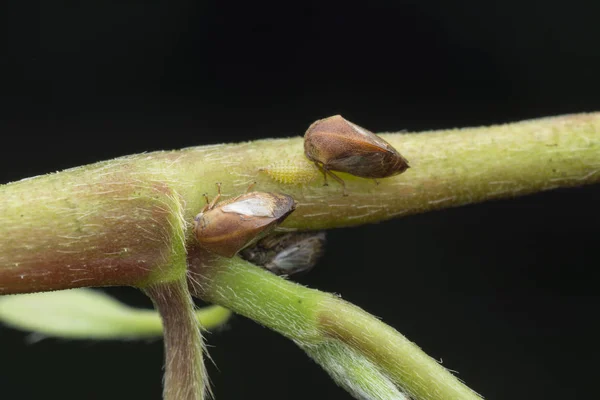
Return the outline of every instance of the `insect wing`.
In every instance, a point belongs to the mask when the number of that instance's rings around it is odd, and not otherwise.
[[[396,160],[395,156],[384,153],[369,153],[361,155],[352,155],[345,157],[341,157],[330,162],[328,166],[331,170],[347,172],[348,170],[353,175],[366,178],[381,178],[396,175],[406,170],[405,163]]]
[[[307,271],[313,268],[324,252],[325,238],[325,232],[317,233],[290,233],[268,236],[257,243],[256,246],[245,249],[240,253],[243,258],[257,265],[262,266],[274,273],[280,275],[290,275]]]
[[[399,174],[408,168],[408,162],[386,141],[368,130],[346,120],[342,116],[338,115],[314,122],[309,128],[305,136],[305,154],[309,159],[323,164],[326,169],[349,173],[356,176],[370,178],[381,178]]]
[[[323,254],[324,250],[325,237],[323,233],[303,239],[303,240],[291,245],[278,253],[272,261],[264,266],[268,269],[278,274],[284,274],[288,275],[306,272],[313,268]]]
[[[222,206],[221,208],[222,212],[229,213],[235,213],[250,217],[267,217],[274,218],[273,201],[269,198],[255,196],[235,201],[235,202]]]
[[[359,152],[382,152],[389,151],[388,148],[393,148],[385,141],[366,129],[359,126],[348,121],[339,115],[317,121],[310,126],[305,135],[305,140],[312,144],[317,150],[322,149],[331,156],[341,152],[345,152],[354,149]]]
[[[201,214],[195,221],[195,231],[197,239],[203,248],[225,257],[232,257],[240,251],[268,234],[286,218],[295,208],[296,203],[290,196],[272,193],[252,192],[219,204],[214,208]]]

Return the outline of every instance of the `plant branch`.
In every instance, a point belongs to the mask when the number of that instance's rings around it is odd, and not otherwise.
[[[373,375],[366,378],[365,373],[373,374],[378,370],[410,398],[422,400],[437,400],[454,399],[473,400],[481,398],[417,346],[395,330],[359,308],[333,295],[304,287],[281,278],[238,258],[230,259],[205,254],[201,249],[195,248],[190,250],[189,274],[193,274],[195,279],[190,279],[190,290],[193,295],[228,308],[252,319],[286,336],[308,351],[325,368],[332,363],[336,367],[328,371],[338,382],[342,381],[337,366],[342,365],[356,376],[351,381],[356,382],[357,359],[361,360],[358,374],[366,381],[374,381]],[[340,349],[345,349],[341,354],[349,354],[346,361],[339,359]],[[374,378],[382,387],[386,387],[382,379]],[[374,369],[364,367],[373,364]],[[360,358],[350,354],[358,354]]]
[[[257,181],[256,190],[284,192],[294,197],[300,204],[283,226],[300,229],[324,229],[375,222],[409,214],[497,198],[509,197],[550,189],[600,182],[600,112],[539,119],[498,126],[418,133],[382,134],[410,161],[411,167],[405,174],[382,180],[378,186],[373,181],[340,174],[346,181],[349,195],[343,198],[341,187],[333,184],[323,188],[320,172],[304,157],[301,138],[257,141],[239,144],[208,146],[130,156],[0,186],[0,293],[16,293],[87,286],[120,285],[142,286],[158,278],[153,275],[157,271],[168,272],[174,243],[193,240],[190,223],[203,204],[202,192],[215,193],[215,182],[223,182],[224,198],[240,194],[251,181]],[[186,227],[182,232],[171,228],[182,224]]]
[[[354,393],[387,393],[380,398],[399,398],[387,383],[392,382],[405,394],[416,399],[479,398],[474,393],[396,331],[357,308],[332,296],[287,282],[237,259],[225,260],[199,252],[190,227],[194,216],[203,206],[202,192],[214,193],[216,182],[223,182],[224,199],[242,193],[250,182],[257,181],[256,190],[288,193],[297,200],[298,207],[282,226],[292,229],[326,229],[380,221],[414,213],[559,188],[600,182],[600,112],[533,120],[497,126],[410,134],[401,133],[381,135],[409,160],[411,168],[404,174],[382,180],[380,184],[343,174],[349,196],[343,198],[340,186],[323,187],[321,173],[304,157],[302,138],[252,141],[247,143],[199,147],[124,157],[0,186],[0,294],[35,292],[88,286],[129,285],[144,289],[153,300],[165,323],[166,364],[165,399],[202,399],[205,376],[202,361],[201,337],[184,281],[186,266],[190,268],[188,279],[196,295],[250,317],[295,340],[340,383]],[[341,362],[344,376],[359,374],[362,378],[349,380],[359,385],[351,387],[331,370]],[[378,369],[367,376],[369,364]],[[343,354],[357,355],[344,361]]]
[[[152,300],[162,319],[165,350],[165,371],[163,395],[163,400],[200,400],[205,399],[205,392],[210,390],[207,372],[204,365],[203,354],[203,340],[198,322],[194,314],[194,306],[189,293],[185,279],[177,281],[152,285],[143,290]]]

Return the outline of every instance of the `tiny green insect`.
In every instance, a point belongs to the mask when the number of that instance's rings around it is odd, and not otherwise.
[[[292,197],[281,193],[254,192],[246,193],[217,204],[221,195],[220,184],[218,184],[218,193],[211,203],[205,194],[207,204],[194,219],[194,232],[200,246],[216,254],[230,258],[246,247],[251,245],[270,233],[280,224],[295,210],[296,202]]]
[[[273,162],[267,166],[259,169],[259,171],[263,172],[278,183],[289,184],[304,184],[310,182],[315,178],[317,170],[314,165],[303,157],[299,159],[294,158],[290,159],[288,158]]]
[[[338,114],[315,122],[309,127],[304,136],[304,146],[305,154],[309,160],[313,161],[323,173],[326,186],[328,174],[343,186],[343,194],[346,195],[345,182],[331,171],[345,172],[359,177],[376,179],[388,177],[400,174],[409,168],[408,161],[390,144],[375,134],[361,127],[346,120]]]

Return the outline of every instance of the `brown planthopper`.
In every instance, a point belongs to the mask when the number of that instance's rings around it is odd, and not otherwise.
[[[361,127],[346,120],[338,114],[315,122],[309,127],[304,137],[304,147],[307,158],[314,162],[323,173],[327,186],[327,174],[344,186],[343,187],[346,196],[345,182],[331,171],[345,172],[359,177],[376,179],[393,176],[406,171],[409,167],[408,161],[393,147],[387,142],[373,133]]]
[[[291,233],[276,234],[268,236],[258,242],[254,246],[246,248],[240,252],[240,256],[250,262],[263,267],[277,275],[289,275],[306,272],[312,269],[324,253],[325,239],[325,232],[303,232],[297,233],[293,232]]]
[[[216,254],[227,257],[232,257],[244,248],[254,243],[271,232],[295,209],[296,203],[293,198],[285,194],[261,192],[249,192],[217,204],[220,197],[220,184],[218,184],[218,194],[210,204],[208,198],[205,194],[207,204],[194,219],[194,232],[200,246]]]

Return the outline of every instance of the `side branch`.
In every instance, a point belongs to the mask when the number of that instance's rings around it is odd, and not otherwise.
[[[187,288],[187,283],[184,278],[174,282],[163,283],[147,287],[144,291],[152,300],[162,319],[165,350],[165,371],[163,395],[163,400],[203,400],[207,390],[210,390],[207,372],[204,365],[203,354],[203,340],[200,330],[200,326],[194,314],[194,306]]]
[[[476,400],[480,397],[419,348],[395,330],[357,307],[330,294],[307,288],[280,278],[238,258],[228,259],[214,257],[194,249],[190,254],[191,294],[204,300],[216,303],[255,320],[293,340],[324,367],[334,364],[329,372],[335,380],[351,392],[360,392],[346,383],[364,380],[376,381],[389,392],[390,388],[385,382],[389,379],[406,397],[421,400],[444,400],[449,399]],[[354,374],[346,380],[339,377],[342,368]],[[381,398],[405,398],[400,395]],[[339,358],[345,354],[350,355],[347,359]],[[380,371],[382,376],[372,376]],[[362,360],[358,368],[356,360]]]

